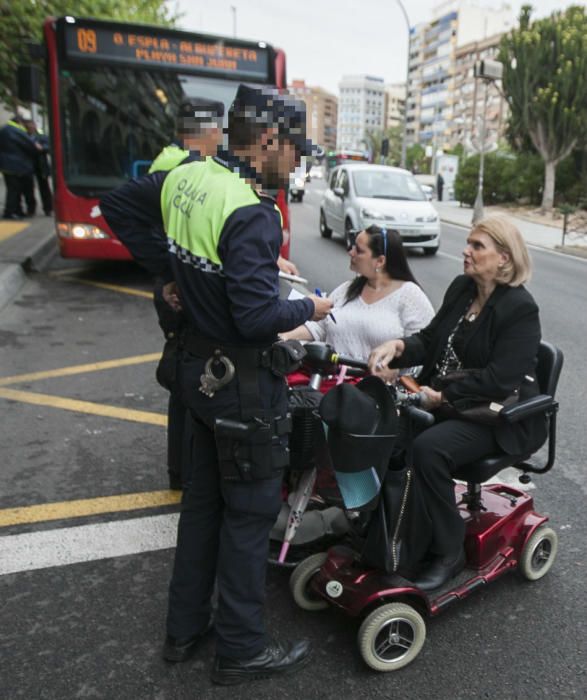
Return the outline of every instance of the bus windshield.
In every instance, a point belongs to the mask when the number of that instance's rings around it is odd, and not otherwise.
[[[188,97],[202,97],[224,102],[227,111],[238,86],[235,82],[160,71],[136,71],[125,67],[97,66],[90,70],[62,70],[60,77],[60,108],[63,138],[64,176],[69,189],[76,194],[84,196],[95,196],[120,185],[129,178],[143,174],[159,151],[175,138],[176,115],[180,103]]]

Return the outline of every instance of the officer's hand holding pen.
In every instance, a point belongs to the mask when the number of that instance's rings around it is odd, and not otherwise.
[[[320,289],[321,288],[316,288],[315,290],[315,294],[319,297],[323,297],[325,296]],[[336,322],[336,320],[333,314],[331,313],[328,314],[328,315],[335,324]]]
[[[312,316],[312,320],[319,321],[323,319],[330,314],[333,304],[331,300],[327,298],[321,296],[315,295],[309,295],[309,298],[313,301],[314,305],[314,315]]]

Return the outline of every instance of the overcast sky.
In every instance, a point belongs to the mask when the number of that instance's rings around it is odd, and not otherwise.
[[[337,95],[340,77],[345,74],[369,74],[384,78],[385,82],[400,82],[406,79],[407,30],[404,18],[396,0],[179,0],[169,3],[184,14],[180,22],[181,28],[198,32],[233,36],[233,13],[230,7],[235,7],[237,36],[244,39],[263,40],[286,51],[288,80],[305,79],[308,85],[321,86]],[[432,9],[439,3],[433,0],[402,0],[412,25],[432,20]],[[556,9],[564,8],[574,4],[583,4],[581,0],[530,0],[535,9],[534,17],[546,16]],[[510,0],[512,11],[517,18],[521,6],[529,0]],[[498,7],[502,4],[499,0],[477,0],[477,5]]]

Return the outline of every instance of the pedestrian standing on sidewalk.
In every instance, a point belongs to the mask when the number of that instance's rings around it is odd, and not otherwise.
[[[34,196],[33,175],[38,149],[27,133],[22,117],[16,115],[0,129],[0,170],[3,174],[6,188],[6,195],[4,211],[4,219],[21,219],[25,214],[22,208],[21,197],[25,197],[28,215],[33,215],[36,207]]]
[[[46,216],[51,216],[53,209],[53,198],[49,182],[50,170],[48,157],[50,149],[48,137],[43,132],[38,129],[35,121],[31,119],[25,122],[25,126],[29,135],[38,148],[35,160],[34,174],[41,199],[43,210]]]

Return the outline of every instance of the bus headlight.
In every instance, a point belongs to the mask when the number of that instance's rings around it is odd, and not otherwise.
[[[59,222],[57,225],[57,233],[60,238],[69,238],[79,240],[86,240],[107,239],[111,237],[99,227],[83,223],[69,223]]]

